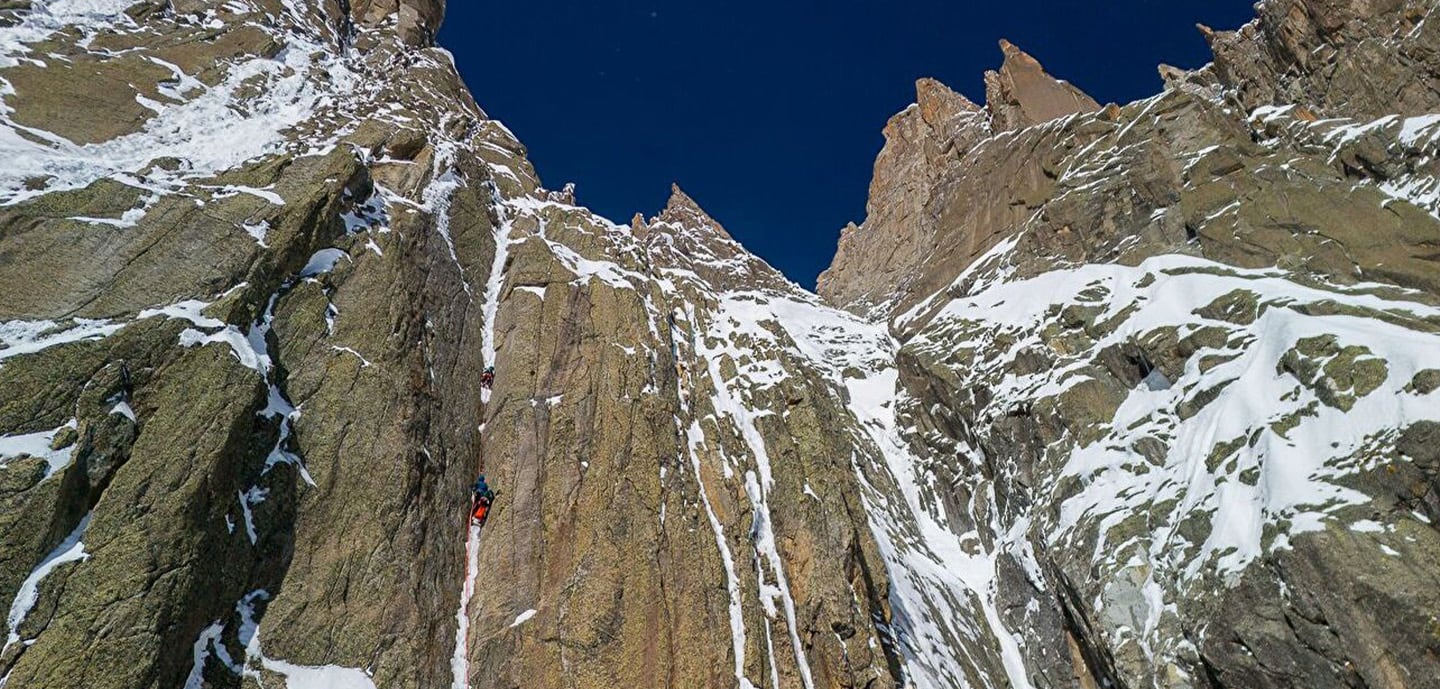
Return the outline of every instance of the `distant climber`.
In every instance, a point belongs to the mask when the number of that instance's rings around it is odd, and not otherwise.
[[[494,367],[493,366],[487,366],[480,377],[480,381],[483,388],[488,389],[492,387],[494,379]]]
[[[472,522],[478,526],[483,526],[487,518],[490,508],[494,501],[496,494],[488,485],[485,476],[481,473],[472,489],[472,503],[471,514]]]

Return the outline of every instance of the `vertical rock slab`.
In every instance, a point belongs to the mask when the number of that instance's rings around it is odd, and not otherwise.
[[[265,389],[255,372],[237,363],[222,346],[200,348],[169,364],[137,401],[145,417],[128,462],[118,470],[87,518],[80,542],[84,557],[47,575],[39,602],[18,630],[26,646],[6,673],[12,686],[38,687],[95,686],[118,687],[163,687],[180,685],[191,668],[189,654],[171,654],[165,649],[189,647],[200,630],[231,607],[248,582],[248,544],[230,537],[225,516],[247,474],[256,470],[264,458],[251,443],[255,414],[264,405]]]
[[[859,312],[884,312],[895,285],[904,285],[910,273],[934,242],[935,218],[929,205],[941,175],[967,153],[970,147],[989,132],[989,123],[979,107],[934,79],[921,79],[916,83],[917,104],[891,118],[884,130],[885,144],[876,160],[867,205],[867,218],[863,226],[851,225],[843,229],[835,261],[817,280],[817,292],[831,302]]]
[[[503,496],[483,535],[471,635],[472,677],[476,683],[670,683],[699,686],[842,686],[869,681],[888,687],[898,669],[884,657],[873,620],[886,619],[883,571],[857,510],[848,462],[821,461],[850,454],[822,429],[845,423],[831,401],[836,391],[810,378],[785,350],[754,341],[756,364],[793,372],[795,382],[750,398],[748,374],[731,357],[708,353],[742,314],[726,307],[729,294],[801,295],[771,268],[746,252],[678,186],[662,214],[628,228],[613,225],[563,201],[514,201],[506,215],[514,232],[497,326],[498,380],[485,417],[486,473]],[[739,394],[777,420],[781,411],[795,420],[754,433],[735,408],[716,401]],[[818,420],[801,403],[829,410]]]
[[[987,71],[984,76],[986,88],[986,107],[997,131],[1019,129],[1070,115],[1097,111],[1101,108],[1093,99],[1070,83],[1057,79],[1048,74],[1037,60],[1008,41],[1002,40],[999,44],[1005,59],[999,71]]]

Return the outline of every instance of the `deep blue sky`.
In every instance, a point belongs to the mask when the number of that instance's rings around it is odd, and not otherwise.
[[[568,2],[451,0],[440,43],[454,53],[460,70],[482,108],[517,132],[548,188],[576,181],[579,202],[621,223],[638,211],[649,217],[662,207],[675,180],[747,247],[808,288],[831,260],[841,226],[863,220],[870,174],[886,120],[914,100],[913,81],[931,75],[982,104],[982,71],[999,65],[998,38],[1007,38],[1037,57],[1051,73],[1077,84],[1101,102],[1127,102],[1159,92],[1158,62],[1196,68],[1210,59],[1194,23],[1234,29],[1252,17],[1251,0],[1010,0],[980,3],[937,0],[682,1],[572,0]]]

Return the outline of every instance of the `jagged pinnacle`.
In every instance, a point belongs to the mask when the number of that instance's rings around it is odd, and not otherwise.
[[[1009,41],[1002,39],[999,43],[1004,59],[1000,70],[985,72],[987,108],[997,129],[1019,129],[1076,113],[1097,111],[1101,107],[1095,100],[1073,85],[1050,75],[1036,59]]]
[[[681,188],[678,183],[672,183],[671,188],[671,194],[667,202],[665,211],[686,211],[702,213],[704,212],[693,199],[685,192]]]
[[[726,239],[733,239],[725,229],[676,183],[672,183],[671,193],[666,206],[656,218],[651,221],[651,226],[662,223],[694,230],[709,228]]]
[[[936,126],[962,112],[978,112],[982,108],[938,80],[931,78],[921,78],[916,81],[916,102],[919,107],[922,119],[931,126]]]

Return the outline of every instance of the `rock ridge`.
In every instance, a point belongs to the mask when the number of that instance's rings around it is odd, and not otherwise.
[[[937,145],[958,153],[936,158],[927,146],[889,138],[877,161],[865,224],[844,229],[835,260],[818,287],[826,301],[886,327],[897,341],[898,410],[949,531],[974,538],[994,569],[977,586],[995,591],[994,636],[1001,667],[960,664],[987,686],[1182,688],[1440,686],[1430,617],[1440,584],[1424,571],[1440,549],[1433,513],[1440,484],[1433,452],[1416,445],[1440,428],[1432,383],[1440,287],[1434,248],[1440,240],[1440,97],[1432,85],[1440,63],[1432,3],[1265,0],[1254,21],[1233,33],[1201,29],[1214,48],[1214,63],[1190,72],[1162,66],[1165,91],[1129,105],[1091,106],[1040,123],[999,107],[988,121]],[[1073,106],[1074,95],[1046,81],[1044,91]],[[1016,72],[1040,70],[1021,57],[1007,58]],[[891,122],[920,121],[916,104]]]
[[[842,230],[835,261],[817,280],[817,291],[831,302],[860,313],[887,313],[914,281],[914,267],[934,254],[936,211],[932,204],[944,176],[963,164],[973,147],[996,133],[1022,130],[1072,115],[1098,112],[1100,105],[1077,88],[1048,74],[1038,61],[1008,41],[999,42],[1005,60],[998,71],[985,72],[987,98],[983,109],[935,79],[918,80],[916,105],[891,118],[884,130],[886,143],[875,162],[864,225],[851,224]]]
[[[1075,114],[1094,112],[1100,109],[1100,105],[1082,91],[1071,84],[1049,75],[1037,60],[1007,40],[1001,40],[999,45],[1004,56],[1002,67],[997,71],[985,71],[986,106],[991,116],[994,129],[998,131],[1020,129]]]

